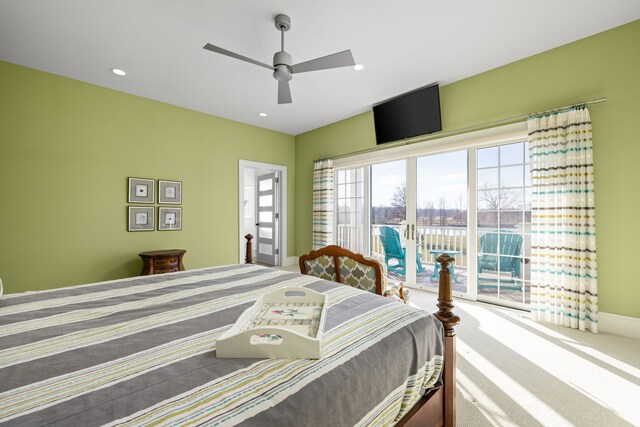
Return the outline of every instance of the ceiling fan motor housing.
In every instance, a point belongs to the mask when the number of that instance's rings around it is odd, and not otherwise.
[[[275,18],[275,25],[278,30],[288,31],[291,27],[291,21],[290,17],[284,14],[278,14]]]
[[[283,51],[279,51],[274,54],[273,63],[274,67],[274,71],[273,75],[276,80],[281,81],[288,81],[292,79],[291,72],[289,68],[292,64],[292,60],[291,55],[287,52]]]

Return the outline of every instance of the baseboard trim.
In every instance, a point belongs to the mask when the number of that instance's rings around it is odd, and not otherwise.
[[[298,257],[296,256],[292,256],[294,257],[284,257],[282,261],[282,267],[288,267],[297,265],[298,261]]]
[[[614,314],[613,313],[599,312],[598,315],[598,324],[599,331],[623,336],[636,339],[640,339],[640,318],[633,317]]]

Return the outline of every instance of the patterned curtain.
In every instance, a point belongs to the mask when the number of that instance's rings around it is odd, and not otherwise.
[[[592,148],[592,128],[588,108],[581,106],[542,116],[530,118],[528,122],[528,139],[533,191],[532,208],[531,297],[531,315],[534,320],[550,322],[582,330],[597,332],[597,283],[593,161]]]
[[[333,240],[333,204],[334,182],[333,161],[329,159],[314,161],[313,188],[313,250],[332,244]]]

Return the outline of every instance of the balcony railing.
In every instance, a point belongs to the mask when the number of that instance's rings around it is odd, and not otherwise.
[[[459,252],[453,256],[456,260],[456,266],[467,267],[467,231],[465,227],[418,226],[416,238],[420,255],[422,261],[428,263],[434,263],[435,255],[430,252],[431,250],[454,251]],[[348,248],[353,251],[361,253],[368,253],[363,244],[363,226],[337,225],[336,244]],[[375,257],[384,258],[384,251],[380,237],[380,227],[384,224],[373,224],[371,228],[371,255]],[[402,242],[403,238],[403,231],[400,225],[386,225],[397,230]]]

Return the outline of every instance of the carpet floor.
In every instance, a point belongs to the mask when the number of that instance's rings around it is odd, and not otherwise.
[[[562,327],[532,322],[526,312],[481,303],[455,300],[455,311],[461,318],[461,323],[457,329],[457,386],[457,421],[460,426],[640,426],[640,341],[611,334],[581,332]],[[429,311],[435,311],[436,295],[431,293],[414,290],[411,301]]]

